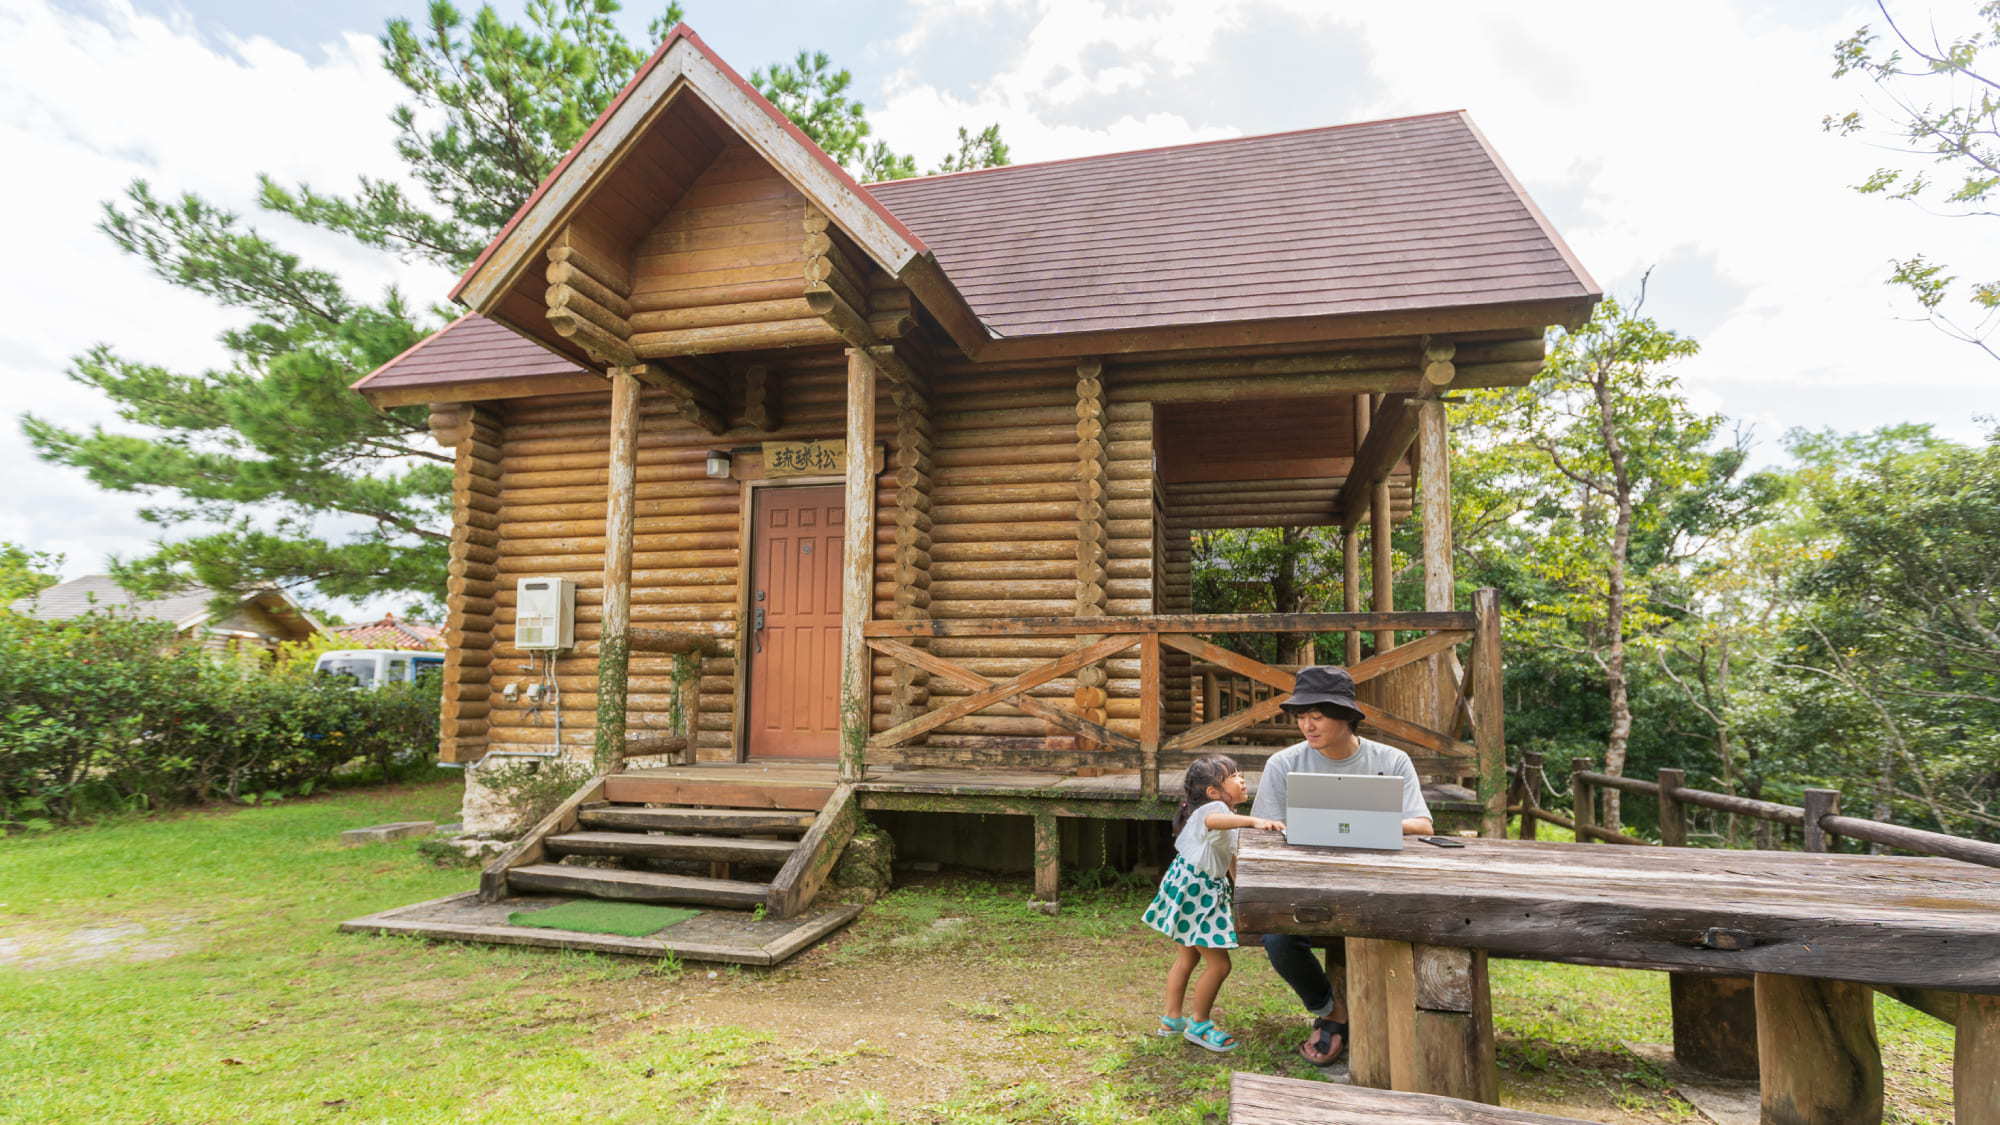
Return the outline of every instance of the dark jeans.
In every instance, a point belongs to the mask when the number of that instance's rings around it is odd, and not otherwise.
[[[1315,1016],[1325,1016],[1333,1009],[1334,998],[1330,981],[1316,951],[1302,936],[1287,934],[1268,934],[1263,936],[1262,943],[1272,967],[1293,990],[1304,1007]]]

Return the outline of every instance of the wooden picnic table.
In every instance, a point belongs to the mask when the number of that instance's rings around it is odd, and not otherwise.
[[[1486,961],[1487,955],[1696,974],[1754,977],[1758,1064],[1765,1122],[1847,1122],[1881,1120],[1881,1064],[1871,1011],[1875,987],[1928,998],[1927,1010],[1955,1010],[1957,1122],[2000,1123],[2000,870],[1939,858],[1586,845],[1468,838],[1463,848],[1439,848],[1414,839],[1400,852],[1292,846],[1276,833],[1245,831],[1237,873],[1236,916],[1242,931],[1346,938],[1353,1070],[1363,1084],[1492,1102],[1495,1084]]]

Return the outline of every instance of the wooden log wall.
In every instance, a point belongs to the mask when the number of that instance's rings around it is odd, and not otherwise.
[[[717,638],[718,651],[700,660],[694,749],[699,762],[736,759],[737,638],[744,586],[742,481],[706,477],[703,463],[708,449],[782,440],[837,437],[842,431],[845,393],[839,352],[792,357],[766,371],[767,408],[783,425],[765,432],[740,424],[720,439],[684,419],[672,395],[649,387],[642,393],[637,457],[631,624],[709,634]],[[609,412],[608,393],[508,402],[500,415],[490,507],[458,522],[492,538],[485,597],[491,600],[488,648],[493,683],[532,683],[538,675],[535,658],[512,648],[517,580],[530,575],[562,576],[577,582],[577,647],[557,659],[557,679],[562,692],[563,744],[583,756],[593,740],[598,641],[600,635]],[[628,727],[633,733],[670,731],[675,694],[672,655],[634,652],[630,658]],[[486,702],[488,748],[545,753],[555,744],[551,706],[532,711],[524,698],[507,703],[494,691]],[[732,417],[742,417],[746,402],[731,401]]]
[[[433,413],[433,433],[441,443],[454,447],[453,528],[448,564],[446,656],[440,736],[440,761],[473,762],[488,752],[487,719],[490,708],[496,581],[500,539],[498,514],[504,429],[496,413],[487,407],[465,406],[449,411],[443,419]]]
[[[932,382],[930,402],[935,444],[931,478],[930,615],[937,619],[985,619],[1022,616],[1072,616],[1076,611],[1078,583],[1078,369],[1073,363],[990,372],[961,362],[942,367]],[[1104,608],[1110,614],[1154,613],[1153,451],[1151,406],[1107,396],[1102,409]],[[932,748],[1072,748],[1072,736],[1003,704],[938,728],[928,739]],[[1076,647],[1072,638],[937,638],[931,650],[992,679],[1014,676]],[[1111,729],[1137,735],[1139,669],[1136,651],[1108,662],[1104,707]],[[877,731],[892,725],[894,683],[884,660],[877,663]],[[1080,684],[1065,676],[1035,689],[1032,694],[1065,708],[1073,703]],[[929,692],[939,702],[969,694],[965,687],[932,679]],[[885,584],[878,593],[877,616],[893,614],[893,586]],[[893,751],[870,751],[870,761],[893,761]],[[886,560],[894,545],[883,537],[878,560]]]
[[[642,357],[692,355],[836,343],[840,336],[806,303],[806,247],[802,237],[806,200],[749,146],[740,142],[726,146],[674,207],[633,250],[630,323],[632,349]]]

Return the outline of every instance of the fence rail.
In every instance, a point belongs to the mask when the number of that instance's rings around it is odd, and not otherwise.
[[[1573,818],[1539,807],[1539,797],[1545,782],[1542,754],[1528,753],[1519,767],[1509,767],[1508,814],[1520,816],[1519,838],[1535,839],[1537,822],[1547,822],[1574,831],[1579,840],[1645,846],[1651,842],[1600,826],[1596,812],[1596,796],[1605,788],[1657,798],[1662,845],[1687,846],[1687,805],[1803,829],[1803,848],[1810,852],[1828,852],[1838,837],[2000,868],[2000,845],[1876,820],[1840,815],[1838,790],[1815,788],[1805,790],[1803,807],[1685,787],[1685,771],[1663,768],[1655,781],[1611,775],[1591,769],[1591,759],[1573,758],[1570,776]]]
[[[1007,760],[1024,767],[1047,768],[1075,763],[1140,769],[1142,797],[1156,799],[1161,764],[1193,757],[1201,748],[1273,720],[1292,688],[1294,672],[1220,647],[1202,635],[1421,631],[1425,636],[1380,650],[1348,668],[1357,685],[1470,643],[1470,669],[1453,686],[1459,702],[1457,717],[1472,716],[1472,742],[1458,738],[1456,720],[1443,731],[1366,702],[1359,706],[1376,736],[1426,756],[1460,760],[1466,773],[1479,773],[1490,835],[1500,834],[1505,768],[1499,678],[1499,617],[1495,592],[1483,589],[1475,595],[1473,612],[1396,612],[1324,614],[1175,615],[927,621],[869,621],[861,633],[872,651],[964,689],[968,694],[928,699],[926,709],[868,737],[863,751],[902,751],[947,724],[993,707],[1007,704],[1072,734],[1092,749],[1076,752],[1022,750]],[[1054,703],[1045,685],[1134,649],[1139,649],[1139,712],[1136,737]],[[1187,653],[1193,660],[1256,684],[1265,694],[1227,715],[1207,714],[1191,728],[1167,734],[1165,716],[1166,652]],[[924,638],[1054,636],[1070,641],[1063,653],[1004,680],[994,680],[957,660],[925,650]]]

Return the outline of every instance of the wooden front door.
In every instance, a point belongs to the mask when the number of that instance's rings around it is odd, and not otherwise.
[[[834,758],[838,751],[838,692],[840,673],[841,591],[843,536],[843,488],[837,486],[769,487],[754,490],[751,549],[748,733],[746,755],[750,758]]]

